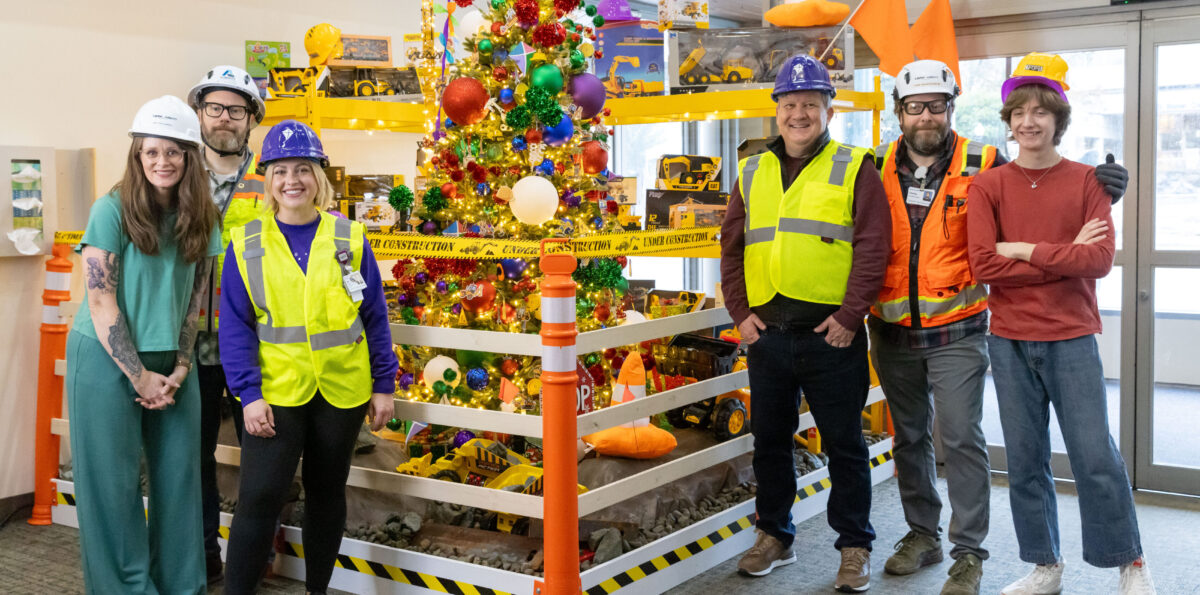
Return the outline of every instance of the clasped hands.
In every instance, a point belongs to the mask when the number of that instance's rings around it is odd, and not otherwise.
[[[134,402],[149,410],[161,410],[171,405],[175,404],[174,395],[188,374],[191,367],[177,364],[171,374],[167,376],[144,369],[134,384],[135,391],[138,395]]]

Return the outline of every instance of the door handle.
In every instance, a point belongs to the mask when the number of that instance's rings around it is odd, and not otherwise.
[[[1144,302],[1149,300],[1150,296],[1150,291],[1145,289],[1138,291],[1138,299]]]

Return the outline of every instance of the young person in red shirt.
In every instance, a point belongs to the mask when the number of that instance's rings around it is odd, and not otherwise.
[[[1060,56],[1034,53],[1025,57],[1002,87],[1002,117],[1021,150],[1014,162],[980,173],[969,190],[968,253],[975,277],[990,285],[991,332],[988,342],[1007,454],[1012,514],[1022,560],[1037,564],[1030,574],[1004,588],[1004,595],[1030,595],[1061,592],[1063,574],[1053,479],[1050,468],[1049,405],[1053,404],[1064,437],[1079,496],[1084,560],[1098,567],[1120,567],[1120,594],[1156,592],[1144,561],[1130,484],[1120,452],[1109,434],[1106,407],[1106,387],[1095,334],[1102,331],[1094,285],[1111,270],[1115,251],[1110,198],[1088,166],[1062,158],[1056,149],[1070,121],[1065,62]]]

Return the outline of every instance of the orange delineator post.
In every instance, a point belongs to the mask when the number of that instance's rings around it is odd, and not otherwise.
[[[46,279],[44,291],[39,355],[37,405],[35,425],[35,488],[34,507],[28,524],[42,526],[52,524],[51,508],[55,499],[55,491],[52,479],[57,477],[60,447],[60,437],[51,433],[51,420],[62,416],[63,378],[55,374],[55,361],[65,358],[65,346],[68,326],[59,311],[60,303],[70,299],[70,277],[73,266],[68,257],[72,248],[69,244],[55,243],[52,248],[52,257],[46,262]]]
[[[534,595],[572,595],[580,593],[577,474],[576,442],[577,438],[577,374],[576,339],[577,335],[575,307],[576,286],[571,276],[577,265],[574,255],[569,252],[547,253],[547,248],[554,243],[566,246],[567,239],[544,239],[541,244],[540,267],[545,277],[541,284],[542,390],[543,454],[544,481],[543,496],[544,518],[544,580],[535,583]]]

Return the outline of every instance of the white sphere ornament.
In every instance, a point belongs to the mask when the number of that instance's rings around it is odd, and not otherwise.
[[[643,314],[634,310],[625,310],[625,318],[622,325],[629,325],[644,322],[648,319]]]
[[[454,36],[458,43],[460,48],[464,46],[467,39],[478,34],[480,30],[484,27],[486,19],[482,13],[473,6],[455,15],[457,22],[455,27]]]
[[[558,208],[559,201],[557,188],[548,179],[538,176],[527,176],[518,181],[512,188],[513,198],[509,205],[515,217],[523,223],[530,225],[540,225],[553,218]]]
[[[439,355],[430,360],[425,366],[423,370],[422,380],[428,387],[432,388],[436,382],[440,380],[444,382],[452,388],[457,387],[463,378],[457,362],[452,358],[443,355]],[[445,377],[446,370],[454,370],[454,379],[448,381]]]

